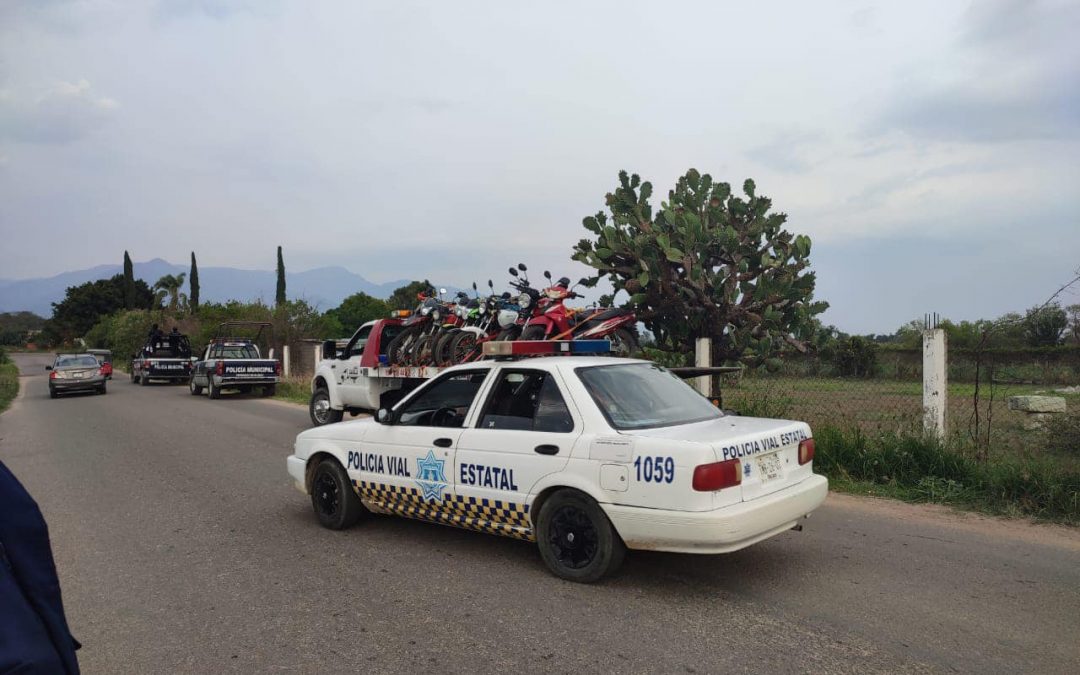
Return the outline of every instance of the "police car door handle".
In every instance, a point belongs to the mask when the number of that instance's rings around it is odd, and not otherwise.
[[[547,455],[556,455],[559,451],[559,446],[547,444],[537,445],[534,449],[536,453]]]
[[[434,445],[439,447],[448,448],[452,446],[453,441],[449,438],[438,438],[433,441]]]

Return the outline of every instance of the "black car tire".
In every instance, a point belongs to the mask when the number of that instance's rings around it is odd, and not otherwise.
[[[134,368],[133,366],[129,374],[130,381],[133,383],[137,383],[137,379]]]
[[[592,498],[576,489],[562,489],[555,493],[542,504],[537,520],[537,540],[542,558],[551,572],[560,578],[579,583],[593,583],[618,570],[625,557],[626,547],[604,512]]]
[[[49,389],[49,394],[51,399],[57,399],[59,395],[57,391],[51,387]]]
[[[273,397],[276,393],[276,385],[272,385],[263,386],[260,390],[260,395],[263,397]]]
[[[149,384],[149,379],[145,374],[139,378],[139,383],[143,386],[148,386]]]
[[[343,467],[334,459],[325,459],[315,468],[310,489],[312,506],[321,525],[329,529],[336,530],[346,529],[356,523],[366,512]]]
[[[102,384],[98,389],[97,387],[96,393],[104,395],[105,394],[107,394],[107,389],[105,384]]]
[[[344,411],[330,408],[330,399],[328,390],[324,387],[318,387],[313,393],[309,403],[309,415],[314,427],[340,422],[343,417]],[[327,406],[324,410],[320,410],[321,406],[317,406],[321,401],[325,401]]]
[[[208,395],[210,399],[219,399],[221,394],[221,388],[215,385],[212,378],[208,378]]]
[[[201,396],[203,389],[203,387],[195,383],[195,376],[192,376],[189,381],[189,391],[191,395],[196,396]]]

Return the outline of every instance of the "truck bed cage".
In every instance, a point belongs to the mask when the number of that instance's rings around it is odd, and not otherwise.
[[[228,321],[220,323],[215,331],[214,336],[210,339],[210,343],[236,341],[243,341],[257,343],[263,335],[264,329],[268,333],[267,338],[269,346],[273,347],[273,324],[269,322],[243,321]],[[249,336],[242,336],[230,335],[234,328],[241,328],[258,329],[253,337]]]

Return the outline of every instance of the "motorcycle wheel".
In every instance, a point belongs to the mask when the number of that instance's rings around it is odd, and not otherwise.
[[[427,366],[433,364],[433,353],[437,335],[428,334],[422,337],[417,341],[413,350],[411,361],[413,365],[420,366]]]
[[[455,327],[442,333],[437,338],[433,354],[435,364],[441,366],[453,365],[451,345],[456,337],[464,331]]]
[[[512,341],[518,339],[521,333],[521,326],[514,325],[514,326],[509,327],[502,330],[495,339],[498,341]]]
[[[525,327],[525,328],[520,337],[521,340],[546,340],[546,332],[545,327],[538,325],[532,325]]]
[[[404,330],[395,337],[390,343],[387,348],[387,355],[390,365],[409,365],[405,362],[408,352],[408,348],[411,346],[419,332],[419,328],[414,326]]]
[[[471,361],[479,350],[477,343],[477,335],[470,331],[462,331],[455,335],[449,349],[450,361],[452,365],[455,365]]]
[[[640,350],[636,337],[630,330],[623,328],[618,328],[608,338],[611,343],[611,355],[619,357],[632,358],[636,356]]]

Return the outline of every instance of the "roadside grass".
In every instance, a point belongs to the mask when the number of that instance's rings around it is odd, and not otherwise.
[[[272,398],[306,406],[308,405],[311,397],[310,382],[310,378],[300,377],[291,377],[289,378],[281,378],[276,388],[276,395]]]
[[[1049,453],[1026,453],[1012,456],[992,455],[984,462],[976,461],[962,444],[942,442],[913,433],[869,433],[857,428],[846,429],[833,426],[822,426],[814,430],[816,445],[815,468],[830,478],[830,489],[855,494],[889,497],[907,501],[945,504],[992,514],[1029,517],[1072,525],[1080,525],[1080,469],[1075,463]]]
[[[19,372],[17,366],[13,363],[5,362],[0,364],[0,412],[6,410],[19,391]]]

